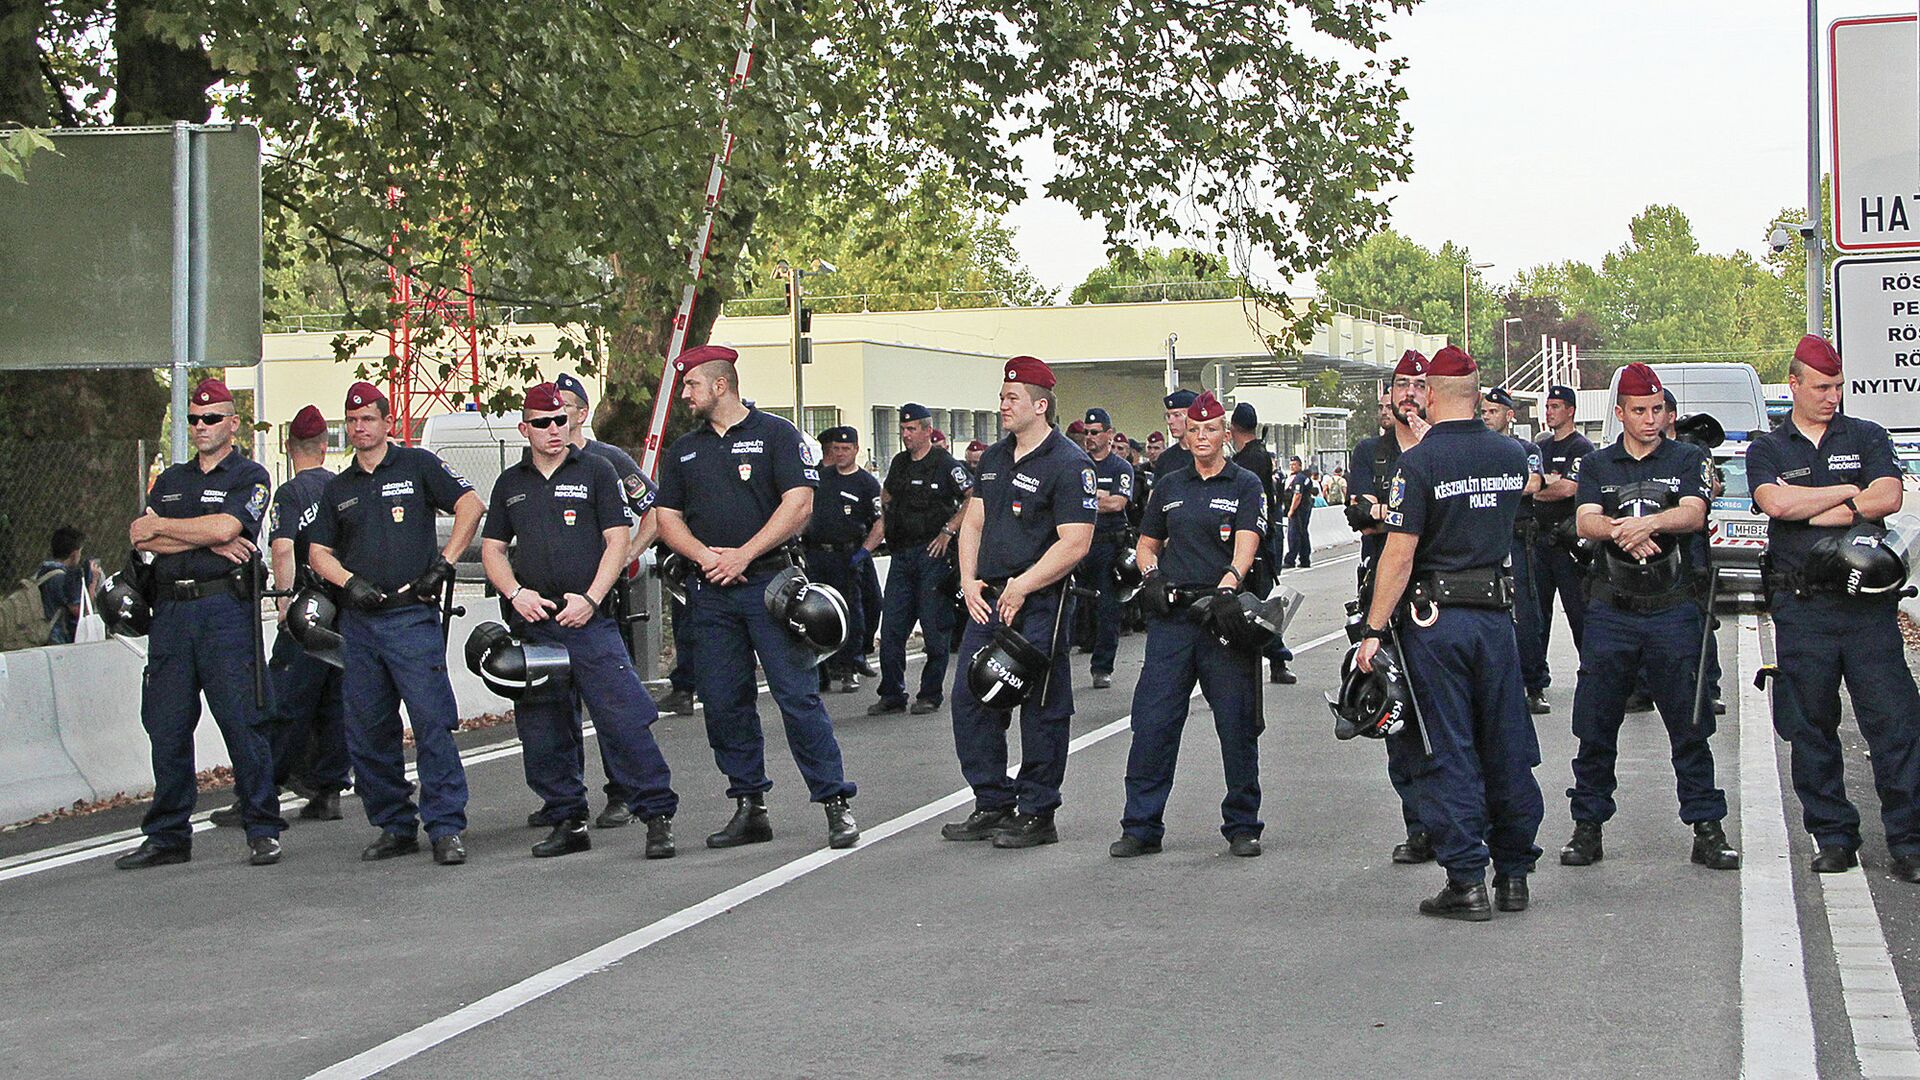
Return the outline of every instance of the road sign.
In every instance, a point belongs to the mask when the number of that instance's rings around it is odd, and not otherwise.
[[[1207,364],[1203,373],[1202,384],[1204,388],[1213,389],[1217,395],[1223,396],[1232,391],[1237,385],[1237,375],[1232,364],[1226,361],[1215,361]]]
[[[1847,414],[1874,421],[1891,431],[1920,431],[1920,255],[1850,257],[1835,261],[1833,287],[1836,334],[1846,379],[1843,409]]]
[[[1838,19],[1828,26],[1835,247],[1848,252],[1920,249],[1920,43],[1917,39],[1915,14]]]

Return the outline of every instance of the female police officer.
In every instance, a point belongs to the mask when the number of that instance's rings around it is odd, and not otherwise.
[[[1158,478],[1143,519],[1135,557],[1149,578],[1142,595],[1173,596],[1170,605],[1149,599],[1147,652],[1133,700],[1133,741],[1128,760],[1122,837],[1109,848],[1112,857],[1127,858],[1161,851],[1164,809],[1171,790],[1179,742],[1196,680],[1212,710],[1221,743],[1227,784],[1222,829],[1235,856],[1259,856],[1261,830],[1257,739],[1262,729],[1259,654],[1218,646],[1191,604],[1197,599],[1239,592],[1263,542],[1268,507],[1260,478],[1226,458],[1225,409],[1210,391],[1189,406],[1187,431],[1194,464]]]

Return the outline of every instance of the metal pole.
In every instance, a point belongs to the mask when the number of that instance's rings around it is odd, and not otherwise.
[[[189,298],[190,304],[188,355],[190,365],[195,368],[206,368],[209,267],[209,226],[207,140],[205,133],[189,130],[188,138],[190,171],[189,180],[190,206]]]
[[[1463,262],[1463,332],[1460,348],[1466,351],[1471,352],[1470,335],[1470,277],[1471,265],[1470,256]]]
[[[1177,389],[1176,352],[1177,333],[1170,333],[1166,340],[1166,361],[1164,378],[1165,386],[1165,392],[1170,394]]]
[[[802,270],[797,265],[792,267],[789,279],[790,324],[794,395],[793,420],[796,428],[804,434],[804,387],[802,327]]]
[[[173,169],[172,186],[171,379],[171,454],[174,464],[187,458],[188,375],[191,307],[190,286],[190,177],[191,171],[188,125],[184,122],[175,122],[172,133]]]
[[[1824,212],[1821,196],[1820,137],[1819,32],[1816,0],[1807,1],[1807,210],[1805,230],[1803,234],[1806,257],[1807,333],[1824,335],[1824,262],[1822,232]]]

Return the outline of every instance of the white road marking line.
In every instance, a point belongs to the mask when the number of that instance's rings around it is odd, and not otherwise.
[[[862,843],[852,849],[817,850],[538,973],[309,1076],[307,1080],[364,1080],[588,976],[606,969],[659,942],[907,830],[971,803],[973,791],[962,789],[863,831]],[[1070,741],[1069,754],[1088,748],[1128,728],[1131,718],[1128,714]],[[1344,628],[1311,640],[1293,650],[1297,656],[1334,640],[1346,641]]]
[[[1742,1078],[1794,1080],[1817,1075],[1812,1015],[1792,875],[1791,856],[1769,703],[1765,694],[1752,685],[1751,677],[1761,664],[1760,628],[1757,616],[1746,615],[1739,622],[1740,821],[1744,860],[1741,876],[1741,934]]]
[[[1842,994],[1862,1076],[1869,1079],[1880,1077],[1920,1077],[1920,1044],[1916,1043],[1912,1019],[1885,941],[1881,920],[1863,869],[1836,874],[1814,875],[1820,882],[1841,982]]]

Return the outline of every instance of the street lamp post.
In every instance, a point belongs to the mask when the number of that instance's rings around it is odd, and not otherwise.
[[[1511,381],[1510,366],[1510,346],[1509,333],[1511,325],[1524,321],[1519,317],[1510,317],[1503,320],[1502,331],[1503,359],[1503,386],[1510,386]]]
[[[1461,349],[1471,352],[1470,329],[1470,276],[1472,270],[1492,268],[1493,263],[1473,263],[1463,260],[1463,331]]]
[[[794,396],[793,421],[796,428],[805,434],[804,411],[804,367],[806,355],[802,280],[807,271],[781,260],[776,266],[775,277],[787,280],[790,317]],[[837,267],[823,260],[815,259],[811,270],[816,273],[832,273],[837,271]]]

